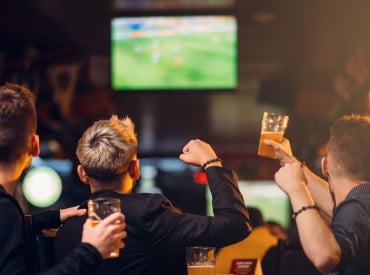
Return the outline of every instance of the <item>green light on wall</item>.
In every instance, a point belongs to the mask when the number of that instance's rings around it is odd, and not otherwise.
[[[61,194],[62,190],[62,182],[60,177],[56,171],[51,168],[47,167],[36,167],[29,170],[26,174],[23,181],[22,187],[23,193],[27,201],[34,206],[39,207],[48,207],[54,204],[59,198]]]

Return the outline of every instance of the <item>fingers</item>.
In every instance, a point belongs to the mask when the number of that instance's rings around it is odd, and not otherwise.
[[[65,222],[68,219],[72,217],[78,216],[82,216],[85,215],[87,210],[85,209],[78,209],[79,206],[74,206],[65,209],[61,209],[60,212],[60,218],[61,222]]]
[[[112,224],[117,224],[122,223],[122,225],[125,221],[125,217],[122,213],[116,212],[103,219],[101,223],[105,225]]]
[[[125,242],[124,244],[123,239],[125,239],[127,237],[127,233],[126,231],[122,231],[117,233],[114,235],[114,237],[117,241],[118,246],[121,248],[125,246]]]
[[[83,208],[81,209],[77,209],[76,212],[76,216],[82,216],[86,214],[87,210],[88,209]]]
[[[276,142],[270,139],[266,139],[268,138],[264,139],[263,141],[266,145],[270,145],[273,146],[277,144]]]

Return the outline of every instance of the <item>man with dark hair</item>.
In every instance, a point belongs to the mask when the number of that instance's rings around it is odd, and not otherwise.
[[[275,179],[282,190],[289,196],[303,249],[307,256],[320,272],[330,274],[370,274],[370,263],[369,259],[370,251],[370,116],[346,115],[336,120],[331,127],[327,155],[321,162],[323,175],[329,178],[327,182],[315,175],[304,165],[291,155],[289,143],[286,139],[282,145],[269,140],[265,142],[273,147],[282,166],[275,175]],[[326,222],[330,220],[330,226]]]
[[[40,150],[39,143],[39,138],[36,133],[37,125],[37,118],[33,95],[27,88],[14,84],[7,84],[0,87],[0,243],[2,247],[0,253],[0,274],[8,275],[17,274],[31,274],[35,272],[32,260],[33,254],[28,226],[20,206],[13,196],[18,181],[22,174],[30,165],[33,156],[37,156]],[[82,237],[75,249],[58,264],[43,274],[85,274],[99,266],[112,250],[118,247],[123,247],[124,243],[120,240],[126,236],[124,217],[121,213],[117,213],[107,218],[100,224],[94,228],[85,223]],[[87,211],[78,211],[74,208],[59,210],[52,210],[39,213],[32,216],[33,231],[39,231],[43,229],[59,227],[61,223],[72,216],[83,214]]]

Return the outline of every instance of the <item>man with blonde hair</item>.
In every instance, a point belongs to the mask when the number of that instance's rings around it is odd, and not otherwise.
[[[126,217],[128,235],[125,240],[126,246],[121,252],[119,258],[107,261],[103,267],[97,270],[94,274],[141,274],[145,275],[160,274],[171,274],[182,275],[187,273],[185,251],[185,246],[209,246],[222,247],[244,239],[250,232],[251,228],[248,213],[237,183],[237,177],[233,171],[222,167],[221,159],[216,154],[210,145],[198,139],[192,140],[185,145],[179,158],[186,163],[203,167],[208,177],[208,182],[213,198],[213,206],[214,216],[210,217],[179,212],[168,199],[159,194],[152,194],[132,193],[133,184],[139,177],[139,162],[137,158],[137,149],[138,145],[133,123],[129,117],[120,119],[114,114],[110,119],[97,121],[84,132],[77,145],[76,153],[80,163],[77,169],[80,179],[91,187],[92,198],[105,196],[121,198],[121,208]],[[56,241],[56,257],[61,257],[74,247],[80,237],[83,218],[76,218],[65,223],[63,227],[58,234]],[[86,207],[86,203],[82,203],[81,208]]]

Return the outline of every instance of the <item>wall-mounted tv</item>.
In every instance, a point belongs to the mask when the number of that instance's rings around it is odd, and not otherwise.
[[[145,91],[162,90],[228,90],[237,88],[238,59],[237,54],[237,25],[236,18],[231,15],[194,15],[192,16],[157,16],[135,17],[117,17],[112,19],[111,24],[111,85],[113,90],[120,91],[147,90]]]

